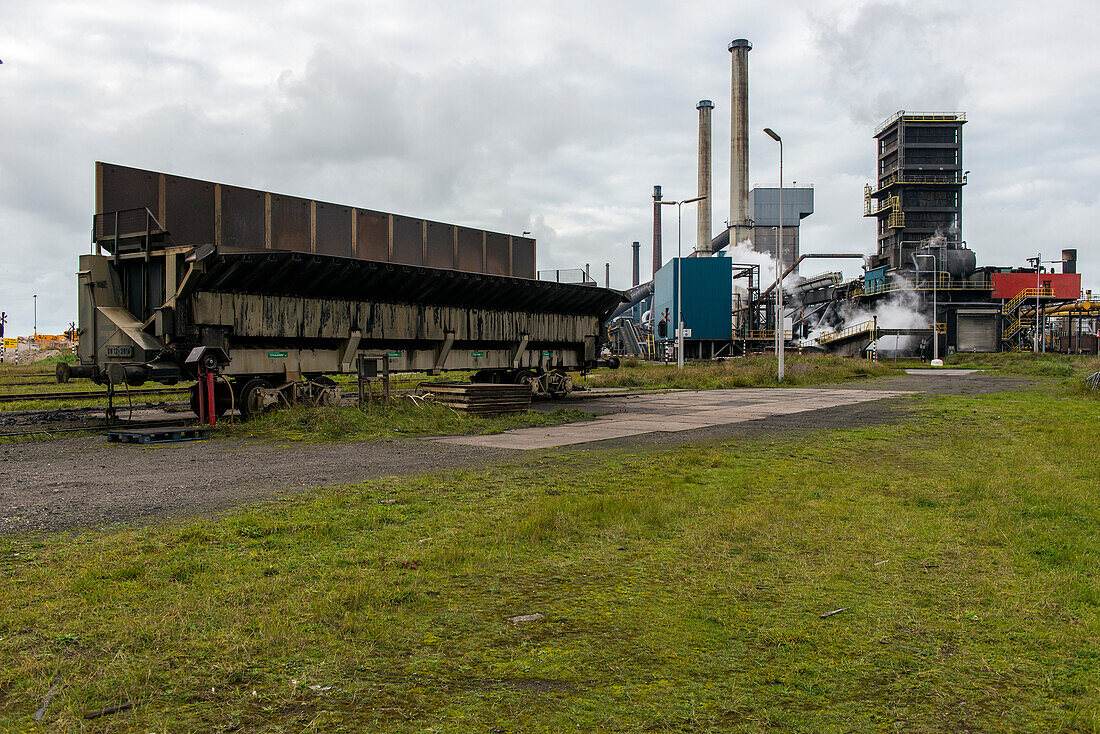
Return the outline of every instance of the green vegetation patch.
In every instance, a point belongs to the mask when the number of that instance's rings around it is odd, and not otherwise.
[[[1047,353],[994,353],[990,354],[953,354],[944,361],[950,367],[996,370],[998,374],[1061,378],[1081,378],[1100,370],[1100,357]]]
[[[528,411],[518,414],[480,417],[467,415],[431,401],[398,398],[384,403],[373,403],[363,409],[356,407],[317,407],[301,406],[270,411],[243,423],[222,424],[227,436],[276,440],[311,441],[357,440],[409,436],[429,436],[497,433],[513,428],[557,425],[561,423],[592,418],[591,414],[578,410],[561,409],[545,414]]]
[[[600,370],[589,376],[588,385],[595,387],[663,388],[710,389],[753,387],[804,386],[838,382],[850,379],[899,374],[892,367],[869,360],[817,355],[791,355],[785,359],[785,380],[781,385],[777,378],[777,361],[775,356],[754,356],[727,360],[723,362],[689,363],[681,370],[674,365],[649,364],[627,359],[618,370]]]
[[[291,497],[212,519],[35,540],[0,539],[0,730],[33,730],[32,714],[53,683],[58,691],[42,723],[43,730],[78,730],[84,713],[129,700],[135,707],[104,719],[113,731],[720,731],[1093,732],[1100,726],[1100,505],[1095,438],[1100,406],[1094,401],[1037,392],[919,399],[914,421],[871,428],[798,433],[665,450],[549,452],[518,466],[374,482]]]

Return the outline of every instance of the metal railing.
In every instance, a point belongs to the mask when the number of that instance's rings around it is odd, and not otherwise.
[[[900,110],[888,118],[876,128],[874,135],[878,135],[892,124],[900,119],[904,119],[907,122],[943,122],[966,121],[966,116],[965,112],[907,112],[904,110]]]
[[[1021,328],[1033,326],[1035,322],[1029,317],[1026,318],[1022,316],[1015,320],[1005,324],[1002,334],[1002,339],[1006,340],[1009,339],[1017,333]]]
[[[962,290],[973,291],[992,291],[992,284],[978,284],[951,279],[949,273],[940,273],[934,283],[930,277],[916,283],[908,282],[895,282],[887,283],[879,287],[873,287],[868,290],[861,290],[860,295],[875,295],[903,291],[958,291]]]
[[[1006,303],[1001,312],[1006,315],[1012,312],[1025,301],[1029,299],[1042,298],[1048,298],[1053,296],[1052,290],[1044,284],[1043,289],[1034,288],[1022,289],[1016,296]]]
[[[909,184],[927,185],[931,184],[938,185],[967,185],[967,176],[955,173],[949,174],[919,174],[897,171],[884,178],[878,183],[878,187],[872,189],[871,194],[873,196],[891,186]]]
[[[895,213],[900,213],[904,222],[904,213],[901,212],[900,200],[899,196],[895,195],[887,197],[880,202],[877,208],[872,205],[870,195],[865,191],[866,198],[865,205],[865,216],[875,216],[888,210],[894,209]],[[891,220],[893,220],[894,215],[891,215]]]
[[[763,340],[774,340],[776,335],[775,330],[752,330],[739,334],[735,331],[732,335],[733,339]],[[784,340],[789,340],[793,338],[793,331],[784,331]]]
[[[898,331],[894,328],[877,326],[875,320],[867,320],[838,331],[831,332],[817,337],[816,341],[820,344],[826,344],[850,337],[865,333],[872,333],[877,331],[888,332]],[[914,327],[918,329],[934,330],[937,334],[946,334],[946,323],[940,322],[923,327]]]
[[[157,234],[165,231],[151,211],[146,208],[137,208],[110,212],[93,215],[93,241],[114,240],[141,236],[146,237],[152,234]]]
[[[536,279],[540,281],[563,283],[569,284],[596,285],[596,281],[583,268],[570,268],[566,269],[541,270],[537,272]]]
[[[867,320],[841,330],[822,335],[815,340],[819,343],[825,344],[862,333],[873,331],[875,327],[875,320]]]

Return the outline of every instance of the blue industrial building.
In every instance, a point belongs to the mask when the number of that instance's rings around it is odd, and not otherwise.
[[[674,340],[679,319],[676,309],[678,270],[683,266],[683,318],[685,329],[685,358],[709,358],[716,355],[714,351],[730,343],[732,332],[732,262],[726,257],[695,257],[690,258],[673,258],[658,271],[654,278],[653,310],[655,329],[655,339],[659,342]]]

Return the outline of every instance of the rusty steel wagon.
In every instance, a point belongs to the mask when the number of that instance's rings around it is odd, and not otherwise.
[[[390,372],[472,370],[474,382],[526,383],[536,395],[563,396],[572,389],[571,373],[607,364],[599,359],[604,320],[622,300],[621,292],[596,287],[535,280],[535,240],[111,165],[97,162],[93,252],[79,257],[79,363],[72,372],[112,386],[178,382],[215,374],[214,401],[218,414],[234,406],[247,416],[278,402],[332,403],[340,394],[329,375],[352,372],[364,363],[379,364]],[[192,406],[198,411],[198,385],[192,391]]]

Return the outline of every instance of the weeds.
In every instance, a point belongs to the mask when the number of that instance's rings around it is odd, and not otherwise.
[[[775,356],[754,356],[724,361],[688,364],[682,371],[674,365],[659,365],[642,363],[635,360],[626,360],[619,370],[601,370],[592,374],[589,385],[602,387],[715,389],[749,387],[770,387],[779,386]],[[803,386],[837,382],[851,379],[897,374],[891,367],[868,360],[816,355],[790,355],[786,361],[784,386]]]
[[[406,398],[382,403],[373,403],[363,409],[355,407],[315,407],[303,406],[269,411],[243,423],[223,424],[223,431],[227,436],[276,440],[319,441],[358,440],[415,436],[476,434],[498,433],[511,428],[552,425],[590,418],[590,414],[583,411],[560,409],[546,415],[529,411],[519,414],[484,417],[470,416],[433,402],[414,403]]]

